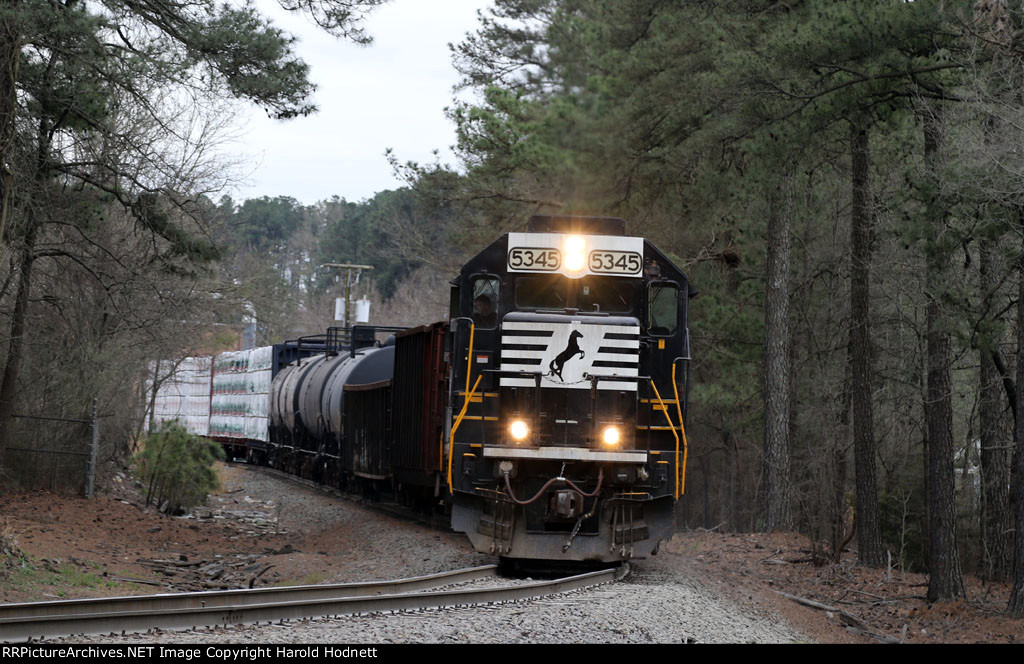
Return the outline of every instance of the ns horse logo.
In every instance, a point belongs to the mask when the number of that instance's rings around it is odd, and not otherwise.
[[[565,382],[562,373],[565,363],[572,359],[578,354],[581,360],[585,355],[585,353],[578,344],[578,340],[583,338],[581,333],[577,330],[573,330],[570,335],[568,343],[565,349],[560,352],[549,364],[549,369],[551,373],[557,376],[560,381]]]

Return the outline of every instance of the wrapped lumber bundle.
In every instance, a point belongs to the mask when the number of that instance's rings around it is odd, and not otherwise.
[[[149,387],[151,391],[154,374],[159,382],[153,404],[153,420],[155,426],[163,422],[177,420],[191,433],[206,436],[209,431],[211,378],[212,358],[207,356],[185,358],[175,364],[164,362],[152,364]]]
[[[216,437],[267,441],[269,394],[271,378],[271,347],[262,347],[255,349],[222,353],[215,357],[213,375],[209,435]]]

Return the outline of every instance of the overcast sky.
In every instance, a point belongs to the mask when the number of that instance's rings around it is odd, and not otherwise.
[[[451,64],[448,42],[457,42],[477,26],[477,10],[489,6],[489,0],[392,0],[374,11],[365,24],[375,43],[363,48],[321,33],[307,18],[282,11],[274,0],[258,0],[257,5],[281,28],[301,38],[295,50],[311,66],[311,78],[318,85],[315,101],[320,110],[313,116],[285,121],[271,121],[261,109],[249,109],[240,116],[241,134],[229,151],[246,158],[246,184],[228,192],[236,201],[263,196],[292,196],[306,205],[337,195],[354,202],[372,197],[376,192],[403,186],[393,175],[383,152],[391,147],[401,161],[433,161],[432,150],[439,150],[442,163],[455,163],[449,147],[454,143],[454,130],[442,110],[452,102],[452,87],[459,79]]]

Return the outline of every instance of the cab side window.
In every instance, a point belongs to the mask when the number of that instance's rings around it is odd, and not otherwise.
[[[499,304],[499,296],[500,280],[495,277],[476,277],[472,283],[473,306],[472,318],[476,326],[483,329],[491,329],[497,327]]]
[[[649,290],[648,305],[648,332],[653,335],[660,336],[669,336],[674,334],[677,328],[678,314],[678,287],[674,284],[651,284]]]

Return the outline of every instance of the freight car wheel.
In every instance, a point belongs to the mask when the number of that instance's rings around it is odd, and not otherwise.
[[[371,502],[380,502],[380,492],[375,480],[361,477],[355,477],[359,490],[359,494],[365,499]]]
[[[403,508],[410,508],[412,504],[412,498],[405,485],[397,482],[395,492],[397,501]]]
[[[262,466],[267,466],[267,454],[263,451],[248,449],[246,455],[246,462],[251,465]]]

